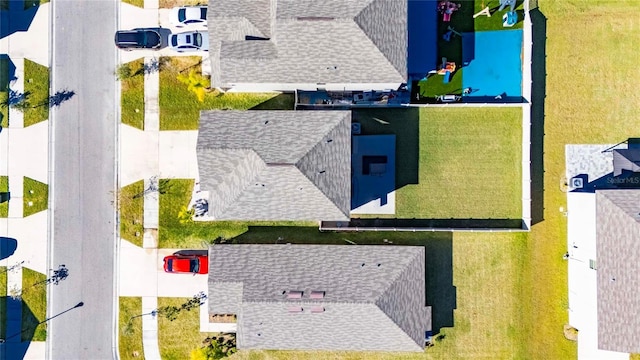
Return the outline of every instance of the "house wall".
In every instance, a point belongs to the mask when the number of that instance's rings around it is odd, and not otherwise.
[[[331,91],[356,91],[379,90],[395,90],[399,88],[402,83],[356,83],[352,84],[338,83],[323,84],[311,83],[237,83],[235,84],[229,84],[230,88],[227,92],[293,92],[297,90],[301,90],[314,91],[319,89],[323,89]]]
[[[595,359],[629,359],[629,354],[600,350],[598,348],[597,295],[597,270],[590,269],[590,260],[596,260],[597,269],[596,236],[596,202],[595,193],[581,192],[568,192],[567,197],[567,206],[568,226],[567,247],[569,255],[568,264],[569,310],[569,324],[579,330],[578,335],[578,360]]]

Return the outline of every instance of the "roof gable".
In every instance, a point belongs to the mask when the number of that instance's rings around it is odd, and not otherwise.
[[[202,111],[197,148],[201,188],[210,192],[210,213],[215,219],[236,220],[293,220],[348,219],[350,211],[350,111],[319,111],[305,112],[283,111]]]
[[[241,311],[238,315],[238,348],[291,349],[374,350],[383,351],[422,351],[425,331],[431,329],[430,314],[425,306],[425,259],[423,247],[298,245],[218,245],[210,246],[209,253],[210,268],[209,285],[218,289],[216,294],[226,294],[219,289],[219,285],[243,283]],[[303,292],[300,299],[288,299],[287,293],[294,290]],[[313,291],[324,291],[324,299],[313,299],[308,295]],[[210,312],[216,307],[216,297],[210,297]],[[312,312],[311,308],[323,307],[323,312]],[[303,308],[298,312],[289,312],[292,307]]]

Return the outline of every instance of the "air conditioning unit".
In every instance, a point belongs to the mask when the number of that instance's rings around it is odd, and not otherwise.
[[[583,178],[579,177],[576,177],[572,178],[570,183],[572,188],[576,189],[580,189],[584,187],[584,185]]]

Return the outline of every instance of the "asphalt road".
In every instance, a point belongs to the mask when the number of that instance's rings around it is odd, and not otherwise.
[[[52,0],[52,50],[51,85],[53,91],[74,91],[74,96],[52,109],[50,118],[54,136],[50,150],[54,158],[50,168],[53,172],[53,216],[50,226],[52,236],[50,247],[50,267],[55,268],[65,263],[69,274],[67,279],[49,287],[48,316],[52,317],[83,302],[84,306],[72,310],[48,321],[47,358],[52,359],[115,359],[115,295],[114,276],[116,243],[115,239],[116,139],[117,129],[116,86],[114,76],[116,53],[113,39],[117,24],[117,4],[115,0]]]

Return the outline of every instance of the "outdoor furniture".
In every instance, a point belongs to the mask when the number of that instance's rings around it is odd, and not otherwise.
[[[503,15],[503,27],[510,27],[514,26],[517,22],[518,21],[518,17],[517,12],[513,11],[509,11]]]

